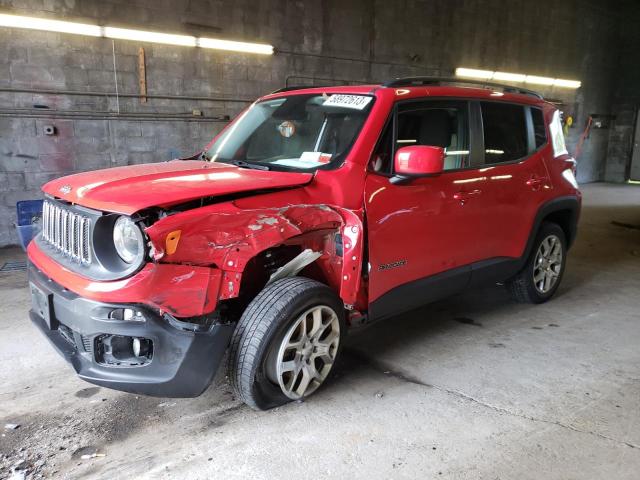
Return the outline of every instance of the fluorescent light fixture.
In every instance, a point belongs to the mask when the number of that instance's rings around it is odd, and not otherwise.
[[[240,52],[272,55],[274,50],[272,45],[265,44],[252,43],[244,42],[232,41],[209,38],[200,38],[196,40],[199,47],[206,48]]]
[[[581,87],[581,82],[580,81],[570,80],[559,79],[555,79],[554,82],[554,86],[570,88],[576,89]]]
[[[233,41],[209,38],[199,38],[194,36],[173,34],[133,29],[121,28],[55,20],[36,17],[0,14],[0,27],[17,28],[66,33],[80,35],[154,43],[192,47],[198,46],[202,48],[214,49],[244,53],[251,53],[269,55],[274,54],[274,47],[267,44]]]
[[[493,80],[497,80],[515,82],[521,82],[525,81],[526,75],[503,72],[494,72],[492,78]]]
[[[196,37],[190,36],[169,34],[131,29],[118,28],[112,27],[104,27],[104,35],[106,38],[130,40],[134,40],[144,42],[157,43],[184,46],[196,47]]]
[[[494,72],[492,71],[480,70],[476,69],[462,68],[456,68],[456,76],[472,78],[487,79],[492,79]]]
[[[4,14],[0,14],[0,26],[12,28],[18,28],[38,30],[84,35],[98,37],[102,36],[102,30],[100,26],[80,23],[53,20],[35,17],[30,17]]]
[[[455,75],[461,77],[490,81],[493,80],[504,81],[514,83],[523,83],[576,89],[581,87],[580,81],[521,74],[504,72],[465,68],[456,68]]]
[[[554,83],[554,78],[535,76],[531,75],[527,75],[525,81],[525,82],[530,84],[545,85],[553,85]]]

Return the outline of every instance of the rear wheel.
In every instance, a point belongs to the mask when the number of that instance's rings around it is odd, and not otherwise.
[[[556,223],[547,222],[543,223],[537,236],[530,256],[523,270],[506,284],[513,298],[520,303],[543,303],[550,299],[558,288],[564,272],[566,263],[566,242],[564,231]]]
[[[265,287],[248,306],[239,321],[231,343],[228,368],[228,375],[235,393],[246,403],[254,409],[264,410],[295,400],[304,399],[313,393],[325,382],[336,363],[345,332],[344,311],[341,300],[327,286],[313,280],[301,277],[292,277],[277,281]]]

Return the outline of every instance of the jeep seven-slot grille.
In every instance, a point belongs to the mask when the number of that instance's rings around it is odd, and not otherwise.
[[[61,207],[49,201],[45,201],[43,205],[42,226],[42,239],[64,254],[69,256],[73,259],[86,264],[91,263],[90,240],[90,234],[91,220],[87,217],[67,209]]]

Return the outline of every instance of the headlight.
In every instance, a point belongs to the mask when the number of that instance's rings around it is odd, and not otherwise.
[[[116,250],[119,256],[128,264],[132,264],[140,261],[144,254],[144,242],[141,230],[136,225],[129,217],[121,216],[116,221],[113,230],[113,239]]]

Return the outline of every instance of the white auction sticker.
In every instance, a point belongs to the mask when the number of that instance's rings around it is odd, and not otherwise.
[[[324,102],[323,106],[331,106],[356,109],[361,111],[369,104],[373,97],[365,96],[353,95],[337,94],[332,95]]]

